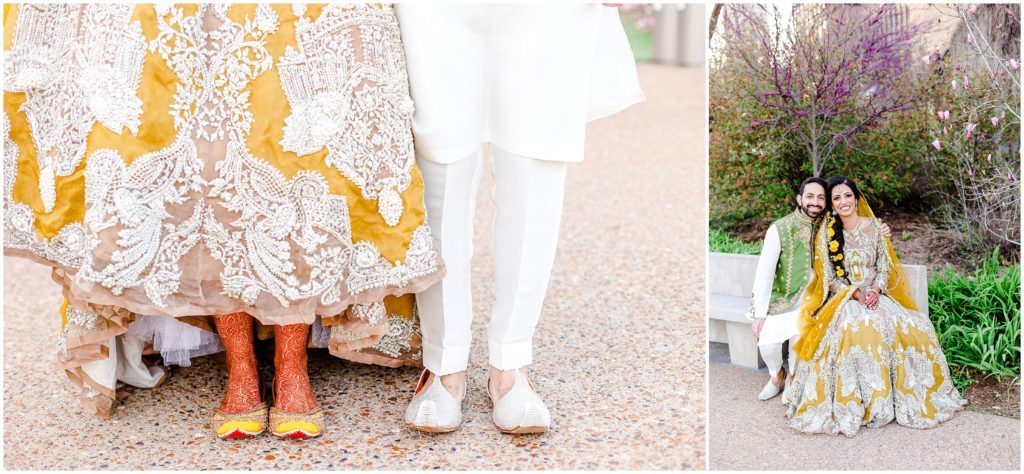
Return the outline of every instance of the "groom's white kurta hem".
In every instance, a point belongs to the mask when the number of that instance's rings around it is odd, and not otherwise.
[[[592,4],[512,5],[437,5],[401,4],[396,6],[406,53],[411,89],[416,108],[413,120],[417,158],[446,165],[470,156],[486,142],[519,156],[548,161],[582,162],[587,122],[615,113],[644,99],[636,71],[634,59],[616,9]]]

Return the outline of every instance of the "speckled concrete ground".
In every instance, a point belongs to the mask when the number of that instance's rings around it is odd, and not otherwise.
[[[226,375],[214,358],[200,358],[192,368],[179,369],[163,387],[130,391],[109,422],[83,415],[62,374],[53,371],[59,293],[44,267],[18,259],[4,258],[4,462],[7,469],[396,469],[705,469],[704,325],[705,187],[703,70],[644,65],[640,71],[648,102],[590,125],[585,163],[569,166],[561,239],[550,288],[537,334],[532,378],[553,412],[554,428],[544,436],[511,436],[499,434],[490,421],[490,404],[485,392],[485,323],[493,297],[489,181],[486,173],[478,207],[474,340],[465,426],[450,435],[426,435],[404,429],[399,422],[419,371],[415,369],[396,370],[350,364],[314,350],[310,358],[315,390],[327,412],[325,437],[304,442],[284,442],[265,436],[241,442],[219,441],[209,432],[208,418],[219,401]]]
[[[756,395],[767,379],[767,370],[756,371],[716,362],[716,348],[712,347],[709,381],[709,433],[710,469],[716,470],[1020,470],[1021,453],[1020,420],[970,411],[960,411],[950,420],[933,429],[919,430],[904,427],[893,423],[877,429],[864,428],[854,437],[802,434],[789,429],[784,417],[785,411],[778,397],[766,402],[757,401]]]

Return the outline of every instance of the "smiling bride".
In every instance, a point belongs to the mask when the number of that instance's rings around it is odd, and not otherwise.
[[[909,284],[889,241],[881,234],[879,224],[854,182],[843,177],[833,177],[828,182],[826,193],[826,213],[814,240],[813,276],[801,309],[801,336],[797,346],[798,364],[794,381],[786,390],[786,397],[791,403],[788,412],[791,427],[804,432],[855,435],[861,426],[880,427],[895,419],[900,425],[916,428],[931,428],[951,418],[965,403],[952,382],[948,365],[929,317],[918,311],[910,293]]]

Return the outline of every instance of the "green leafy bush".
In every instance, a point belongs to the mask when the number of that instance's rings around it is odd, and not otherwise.
[[[711,126],[709,157],[710,224],[713,228],[734,231],[759,221],[770,222],[792,212],[799,183],[811,174],[809,161],[794,145],[772,129],[749,130],[749,125],[758,111],[750,101],[739,97],[713,97],[710,104]]]
[[[717,81],[713,78],[710,91],[709,198],[710,203],[709,220],[710,226],[734,232],[746,228],[755,221],[767,223],[792,211],[799,184],[812,174],[812,163],[806,150],[771,128],[750,129],[750,124],[764,113],[757,103],[729,93],[725,78]],[[937,201],[935,176],[926,172],[931,164],[927,151],[930,146],[928,131],[930,112],[923,108],[895,113],[889,121],[854,137],[850,146],[837,149],[822,171],[822,178],[840,174],[854,180],[875,207],[898,206],[914,200],[914,205],[927,208]]]
[[[709,236],[709,248],[711,252],[729,253],[736,254],[750,254],[755,255],[759,254],[762,244],[761,242],[755,242],[749,243],[730,237],[726,232],[716,229],[711,229]]]
[[[929,114],[927,109],[919,108],[893,114],[887,122],[855,137],[853,145],[836,150],[832,158],[825,166],[822,173],[824,178],[835,175],[841,175],[854,180],[876,209],[889,205],[899,206],[912,197],[917,199],[919,205],[929,198],[934,185],[931,177],[925,175],[927,160]]]
[[[965,369],[973,369],[987,376],[1020,378],[1020,263],[1001,268],[999,261],[999,250],[995,249],[990,257],[985,258],[982,265],[972,274],[959,274],[948,268],[944,273],[932,277],[929,282],[929,311],[942,348],[953,371],[954,382],[961,390],[972,382]]]

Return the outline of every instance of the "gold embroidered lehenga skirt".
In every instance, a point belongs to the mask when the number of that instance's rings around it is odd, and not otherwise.
[[[824,248],[816,249],[816,276],[812,285],[829,275],[832,296],[818,313],[815,326],[810,332],[802,331],[801,344],[817,344],[806,349],[814,356],[799,361],[793,382],[784,392],[791,427],[802,432],[855,435],[861,426],[878,427],[894,420],[901,425],[916,428],[931,428],[951,418],[965,403],[953,384],[947,362],[938,341],[934,327],[927,315],[904,306],[884,291],[876,308],[871,310],[852,298],[852,290],[877,284],[877,288],[891,288],[897,299],[907,300],[905,277],[894,254],[882,236],[877,222],[873,221],[864,230],[844,231],[845,280],[838,279]]]
[[[133,383],[113,359],[139,358],[140,344],[149,343],[178,363],[220,349],[209,315],[245,311],[264,325],[312,323],[311,345],[351,360],[394,366],[419,363],[419,336],[412,294],[439,280],[444,271],[425,220],[422,182],[415,164],[410,126],[413,109],[397,21],[390,7],[328,5],[38,5],[4,6],[4,251],[49,265],[64,294],[59,364],[83,390],[83,404],[100,415],[109,415],[117,378]],[[137,381],[151,374],[131,360]]]

